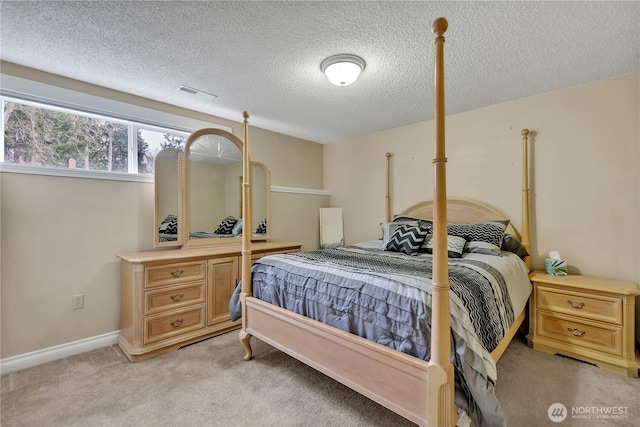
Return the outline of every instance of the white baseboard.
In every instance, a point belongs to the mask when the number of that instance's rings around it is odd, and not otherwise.
[[[112,345],[117,344],[120,331],[113,332],[104,334],[72,342],[24,354],[3,359],[0,360],[0,374],[4,374],[35,366],[52,361],[93,350],[99,348]]]

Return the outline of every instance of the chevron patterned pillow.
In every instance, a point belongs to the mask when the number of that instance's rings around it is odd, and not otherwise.
[[[265,217],[259,224],[255,231],[255,234],[266,234],[267,230],[267,221]]]
[[[168,215],[162,222],[159,227],[158,233],[162,234],[177,234],[177,217],[174,215]]]
[[[222,221],[214,232],[214,233],[219,234],[231,234],[234,226],[237,223],[238,219],[232,216],[229,216],[223,220]]]
[[[428,233],[428,229],[417,226],[404,224],[396,228],[387,244],[384,248],[387,251],[401,252],[410,255],[416,255],[419,249]]]
[[[467,243],[463,237],[447,235],[447,242],[448,258],[461,258]],[[429,239],[428,243],[427,248],[428,253],[432,253],[433,249],[433,239]]]
[[[467,224],[461,223],[449,223],[447,226],[447,234],[450,235],[462,237],[471,242],[476,241],[488,243],[497,247],[499,251],[503,241],[506,228],[509,222],[507,221],[486,221],[488,222],[483,222]]]
[[[387,245],[396,229],[402,225],[406,225],[417,226],[420,224],[416,221],[409,221],[405,222],[397,221],[392,222],[385,222],[381,223],[382,235],[382,246],[384,247]]]

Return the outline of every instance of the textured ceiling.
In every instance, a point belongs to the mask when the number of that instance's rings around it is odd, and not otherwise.
[[[264,1],[260,2],[120,1],[89,1],[71,2],[3,0],[0,4],[0,56],[2,60],[241,122],[243,109],[252,112],[251,125],[318,142],[325,143],[433,118],[433,38],[430,28],[434,19],[443,15],[449,21],[445,51],[447,114],[451,114],[515,99],[640,71],[640,2],[412,2]],[[321,60],[338,53],[359,54],[366,62],[366,69],[352,86],[333,87],[320,71]],[[191,95],[177,90],[183,84],[218,96]]]

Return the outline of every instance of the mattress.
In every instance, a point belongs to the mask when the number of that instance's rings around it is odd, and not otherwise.
[[[413,256],[382,250],[380,239],[356,245],[317,251],[273,255],[261,258],[252,266],[253,296],[305,316],[425,360],[430,358],[431,315],[432,255],[424,254]],[[531,291],[527,267],[518,256],[509,252],[502,252],[500,256],[467,253],[461,258],[449,258],[450,306],[452,360],[456,373],[456,404],[467,412],[476,425],[504,425],[504,416],[494,393],[497,377],[496,366],[490,354],[510,328],[515,318],[525,307]]]

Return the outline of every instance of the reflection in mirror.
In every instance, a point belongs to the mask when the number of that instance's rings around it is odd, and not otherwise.
[[[252,200],[251,198],[253,239],[251,240],[267,240],[270,234],[268,224],[270,224],[269,211],[270,213],[270,176],[268,168],[264,164],[257,162],[251,162],[251,176]]]
[[[174,247],[182,245],[181,225],[179,220],[181,207],[181,169],[182,149],[167,148],[162,150],[156,155],[154,163],[154,181],[155,195],[154,218],[154,247]]]
[[[185,189],[184,206],[185,220],[184,245],[191,246],[217,245],[241,241],[242,229],[242,142],[235,136],[225,131],[217,129],[204,129],[191,135],[185,147]],[[269,216],[269,199],[270,186],[268,169],[264,165],[252,162],[252,195],[252,206],[254,222],[252,226],[255,241],[268,239],[268,227],[256,230],[263,220],[268,224]],[[254,231],[263,231],[259,235]]]

